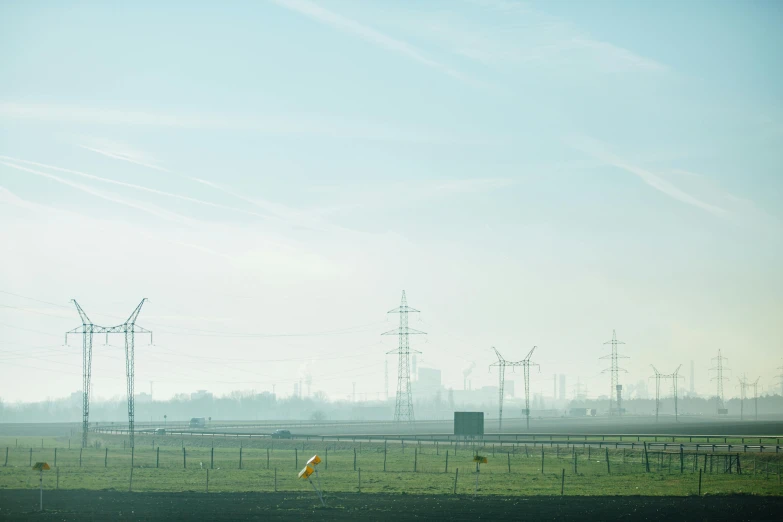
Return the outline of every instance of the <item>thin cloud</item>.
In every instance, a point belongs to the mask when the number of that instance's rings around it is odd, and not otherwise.
[[[152,205],[146,205],[130,200],[123,199],[110,193],[97,190],[87,186],[72,182],[57,176],[5,161],[0,160],[0,164],[10,168],[40,176],[71,187],[102,199],[142,211],[156,216],[163,219],[191,226],[196,224],[195,221],[185,216],[156,207]]]
[[[91,147],[84,145],[77,145],[80,147],[115,159],[119,159],[125,161],[148,168],[167,173],[171,171],[163,167],[146,162],[141,161],[130,156],[129,155]]]
[[[129,162],[178,176],[191,182],[200,184],[253,205],[267,212],[267,216],[260,214],[200,200],[136,185],[115,181],[76,171],[38,164],[36,165],[53,168],[98,180],[130,187],[201,204],[230,210],[268,219],[276,219],[283,224],[324,231],[355,233],[354,231],[329,224],[320,219],[316,216],[298,211],[287,206],[260,199],[251,198],[230,189],[217,183],[137,161],[133,161],[124,155],[111,153],[90,147],[83,148],[116,159]]]
[[[270,217],[255,212],[239,209],[229,206],[211,202],[135,184],[110,179],[71,169],[64,168],[46,164],[12,157],[3,155],[0,155],[0,159],[19,163],[23,163],[79,176],[104,183],[120,186],[180,200],[205,206],[222,209],[262,218],[266,218]],[[130,161],[120,156],[109,155],[110,157]],[[132,163],[143,165],[144,164],[133,161]],[[171,172],[167,170],[162,170],[165,172]],[[90,150],[95,149],[84,147]],[[149,168],[154,168],[154,166],[149,166]]]
[[[618,156],[606,150],[603,144],[593,139],[582,137],[574,137],[566,140],[572,147],[602,161],[606,164],[622,169],[635,175],[644,181],[648,185],[674,199],[702,209],[717,215],[722,215],[726,213],[725,209],[705,202],[684,191],[672,183],[649,170],[643,168],[633,164]]]
[[[275,3],[285,8],[299,13],[326,25],[334,27],[339,30],[356,35],[370,43],[407,57],[421,64],[439,71],[462,81],[469,81],[462,73],[442,63],[427,57],[417,48],[408,43],[389,36],[361,23],[326,9],[307,0],[271,0]]]

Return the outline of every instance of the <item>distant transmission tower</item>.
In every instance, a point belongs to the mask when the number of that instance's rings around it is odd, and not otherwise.
[[[530,409],[529,391],[530,382],[530,378],[529,374],[531,365],[539,366],[537,364],[531,362],[531,358],[536,347],[535,345],[521,362],[523,368],[525,392],[525,400],[526,406],[525,410],[526,416],[526,426],[529,431]]]
[[[508,366],[512,367],[521,366],[522,362],[513,362],[505,360],[496,348],[492,347],[498,359],[498,361],[490,365],[490,372],[492,367],[498,367],[499,371],[499,425],[498,432],[502,431],[502,420],[504,396],[505,372],[505,368]]]
[[[725,369],[723,363],[728,359],[722,356],[721,350],[718,350],[718,357],[711,359],[716,362],[716,366],[710,369],[711,371],[715,371],[716,375],[711,379],[717,381],[717,415],[724,415],[728,414],[728,410],[725,408],[724,401],[724,395],[723,384],[725,380],[728,380],[728,377],[724,377],[723,373]]]
[[[400,313],[400,324],[398,328],[384,333],[381,335],[398,335],[399,340],[398,349],[387,352],[389,354],[398,354],[398,379],[394,422],[411,422],[415,420],[413,407],[410,368],[410,353],[421,353],[410,348],[409,335],[416,334],[425,334],[426,332],[413,329],[408,327],[408,312],[420,312],[408,306],[405,292],[403,289],[400,306],[387,313]]]
[[[742,376],[744,377],[738,378],[740,390],[740,406],[741,420],[744,420],[744,405],[747,393],[746,391],[749,385],[746,376]]]
[[[83,340],[83,418],[82,447],[86,447],[88,440],[90,395],[91,385],[91,369],[93,334],[98,333],[106,334],[107,343],[109,334],[123,334],[125,338],[125,348],[129,436],[130,447],[134,447],[135,403],[134,387],[135,383],[135,333],[150,334],[150,342],[152,342],[152,332],[136,325],[135,322],[146,299],[144,298],[125,322],[119,325],[107,327],[94,324],[76,301],[72,300],[82,321],[82,326],[66,332],[65,339],[67,344],[68,334],[82,334]]]
[[[658,422],[660,406],[660,390],[661,380],[666,379],[672,379],[672,389],[674,401],[675,421],[677,423],[678,415],[678,380],[683,377],[679,375],[679,371],[681,368],[681,364],[672,374],[664,374],[658,371],[654,365],[650,365],[654,371],[654,376],[650,377],[656,379],[656,386],[655,391],[656,395],[655,402],[655,414],[656,422]]]
[[[758,378],[749,385],[753,387],[754,409],[754,420],[758,422],[758,384],[760,377],[756,377]]]
[[[618,358],[629,358],[626,356],[619,356],[617,346],[626,344],[617,340],[615,330],[613,330],[613,335],[611,340],[604,343],[606,345],[611,344],[611,354],[606,356],[601,357],[601,359],[611,359],[611,364],[610,368],[605,369],[602,373],[609,371],[611,376],[611,385],[609,411],[609,415],[621,415],[622,411],[622,385],[619,384],[619,371],[627,373],[625,369],[620,368],[618,362]],[[614,407],[615,395],[617,404],[616,411]]]

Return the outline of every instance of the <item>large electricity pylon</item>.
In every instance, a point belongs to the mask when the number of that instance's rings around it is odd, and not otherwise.
[[[501,355],[497,349],[492,347],[498,359],[498,361],[490,365],[490,372],[492,367],[498,367],[499,371],[499,425],[498,432],[502,431],[502,419],[504,398],[505,376],[505,371],[506,367],[511,367],[513,372],[514,367],[522,366],[525,383],[525,392],[527,424],[529,429],[529,413],[530,409],[529,400],[529,368],[531,364],[536,365],[530,361],[532,354],[536,347],[533,347],[524,360],[514,362],[508,361]]]
[[[617,340],[615,330],[613,330],[613,335],[611,340],[604,343],[606,345],[611,344],[611,354],[601,357],[601,359],[611,359],[611,364],[610,368],[604,369],[602,373],[609,371],[611,378],[611,389],[609,397],[610,401],[609,408],[609,414],[612,415],[614,414],[621,415],[622,411],[622,385],[619,384],[619,371],[626,372],[626,370],[619,367],[618,358],[629,358],[626,356],[619,356],[617,346],[626,344]],[[617,404],[616,411],[614,407],[615,395]]]
[[[531,358],[534,351],[537,347],[535,345],[530,351],[526,357],[521,361],[523,368],[525,391],[525,399],[526,407],[525,411],[526,415],[526,426],[529,431],[530,409],[529,391],[530,381],[530,366],[533,365],[538,366],[538,364],[531,362]]]
[[[134,403],[135,365],[135,333],[150,334],[150,342],[152,342],[152,332],[136,325],[135,322],[146,299],[144,298],[125,322],[119,325],[107,327],[94,324],[76,301],[72,300],[82,320],[82,326],[66,332],[66,345],[69,334],[83,334],[83,420],[82,447],[86,447],[88,440],[90,395],[91,387],[91,369],[93,334],[98,333],[106,334],[107,343],[109,334],[123,334],[125,339],[125,349],[128,413],[129,423],[129,438],[130,446],[134,448],[134,433],[135,407]]]
[[[381,335],[398,335],[399,340],[398,349],[386,353],[391,354],[398,354],[398,379],[394,422],[411,422],[415,420],[413,407],[410,370],[410,353],[420,353],[410,348],[409,335],[416,334],[426,334],[426,332],[413,329],[408,327],[408,312],[418,313],[420,311],[408,306],[405,291],[403,290],[400,306],[387,313],[400,313],[400,324],[398,328],[384,333]]]
[[[656,384],[655,415],[656,421],[658,421],[660,406],[660,387],[662,379],[672,379],[672,389],[674,401],[675,421],[677,423],[678,415],[678,380],[683,377],[679,375],[679,371],[681,368],[681,364],[672,374],[664,374],[658,371],[654,365],[650,365],[654,371],[654,375],[650,378],[656,378]]]
[[[727,414],[728,412],[724,405],[724,397],[723,382],[729,378],[723,376],[724,369],[723,363],[728,359],[722,356],[721,350],[718,350],[718,357],[711,359],[716,362],[716,366],[710,369],[711,371],[715,371],[716,375],[711,379],[717,381],[717,415]]]

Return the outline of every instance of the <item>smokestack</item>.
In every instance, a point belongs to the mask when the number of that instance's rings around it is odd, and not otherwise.
[[[692,396],[695,395],[695,389],[694,368],[694,362],[692,359],[690,362],[690,393]]]
[[[463,390],[467,390],[468,388],[468,384],[467,377],[471,374],[473,369],[475,366],[475,362],[472,362],[471,365],[463,370]]]
[[[560,374],[560,378],[559,397],[560,400],[565,400],[566,398],[566,378],[565,374]]]

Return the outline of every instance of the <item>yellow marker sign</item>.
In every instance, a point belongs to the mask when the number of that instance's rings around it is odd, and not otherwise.
[[[308,465],[306,465],[304,469],[298,474],[299,478],[308,478],[313,472],[314,474],[314,468]]]
[[[35,470],[41,471],[45,470],[49,470],[51,469],[48,463],[46,462],[36,462],[33,467],[32,469]]]
[[[488,461],[487,457],[476,455],[473,460],[475,462],[481,463],[485,463],[485,465]]]
[[[312,466],[314,466],[318,464],[322,461],[318,455],[316,455],[307,461],[307,465]]]

